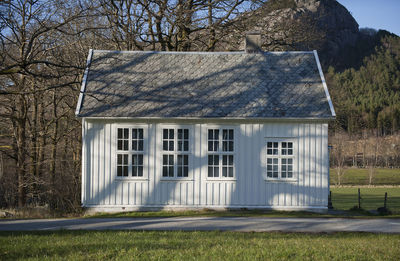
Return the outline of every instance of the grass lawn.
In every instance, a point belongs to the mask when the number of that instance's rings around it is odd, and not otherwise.
[[[373,187],[369,188],[365,187],[360,188],[361,198],[361,208],[368,210],[376,209],[383,206],[385,192],[389,193],[388,194],[387,207],[395,214],[400,214],[400,187],[392,187],[388,188],[376,187],[378,188]],[[357,205],[358,205],[358,187],[340,187],[338,188],[331,188],[332,194],[332,201],[334,209],[347,210]]]
[[[377,168],[375,171],[375,174],[372,181],[372,185],[400,185],[400,169]],[[345,170],[345,174],[342,176],[341,185],[369,185],[369,176],[368,169],[349,168]],[[337,177],[335,169],[330,169],[330,184],[334,185],[337,184]]]
[[[34,260],[106,260],[110,259],[127,260],[255,260],[398,260],[400,253],[400,235],[360,233],[306,234],[288,233],[256,233],[222,232],[217,231],[204,232],[122,231],[58,231],[56,232],[0,232],[0,260],[9,260],[25,259]]]

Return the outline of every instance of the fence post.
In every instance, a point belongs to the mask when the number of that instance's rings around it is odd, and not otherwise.
[[[358,208],[361,209],[361,201],[360,188],[358,188]]]
[[[385,210],[387,207],[387,192],[385,192],[384,205]]]
[[[330,191],[328,198],[328,209],[333,209],[332,200],[332,191]]]

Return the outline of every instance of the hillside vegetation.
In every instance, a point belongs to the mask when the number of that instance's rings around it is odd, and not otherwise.
[[[362,65],[357,69],[352,68],[339,72],[335,72],[334,66],[329,67],[328,72],[326,73],[332,97],[337,113],[337,127],[341,127],[351,134],[360,132],[365,129],[378,130],[378,135],[395,134],[400,128],[400,38],[396,36],[383,36],[381,40],[381,44],[373,54],[364,58]]]

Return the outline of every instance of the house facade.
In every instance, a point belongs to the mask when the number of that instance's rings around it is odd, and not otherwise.
[[[76,113],[82,120],[82,205],[94,211],[111,211],[194,208],[267,208],[292,210],[327,209],[329,186],[328,124],[335,115],[316,52],[226,52],[221,53],[179,52],[123,52],[90,50]]]

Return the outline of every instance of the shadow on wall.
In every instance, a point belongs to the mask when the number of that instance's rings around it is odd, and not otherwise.
[[[137,206],[158,206],[162,205],[166,207],[183,206],[220,207],[259,207],[266,206],[270,207],[301,206],[326,206],[328,193],[327,184],[327,169],[325,173],[326,181],[316,173],[321,173],[324,166],[323,162],[327,160],[319,153],[316,143],[304,141],[308,145],[297,152],[298,179],[294,182],[268,182],[264,180],[266,171],[261,159],[265,154],[264,147],[264,141],[260,142],[258,138],[264,140],[265,130],[258,125],[242,125],[242,130],[239,126],[236,133],[238,142],[236,146],[237,150],[235,181],[206,181],[207,169],[207,155],[200,156],[192,155],[191,160],[192,165],[197,167],[192,171],[197,174],[201,171],[201,178],[198,174],[194,177],[194,181],[169,181],[161,180],[151,172],[149,181],[139,181],[135,182],[118,180],[113,177],[98,172],[103,169],[101,165],[96,169],[95,164],[88,162],[94,170],[93,174],[86,184],[89,199],[88,204],[108,206],[114,205]],[[297,137],[302,143],[303,138],[298,136],[298,129],[317,128],[313,125],[305,124],[284,136],[291,137]],[[277,136],[273,133],[283,133],[281,128],[284,124],[272,126],[272,135]],[[87,151],[92,154],[96,162],[104,161],[100,153]],[[308,151],[316,155],[315,163],[311,160]],[[161,162],[162,152],[157,153],[159,159],[154,162]],[[199,202],[197,199],[200,192],[204,194]],[[246,159],[256,158],[247,165]],[[300,162],[304,152],[306,155],[304,161]],[[306,133],[303,137],[308,140],[310,136]],[[109,182],[100,180],[106,177]],[[99,131],[98,127],[91,130]],[[111,165],[107,168],[111,171]]]
[[[86,141],[87,154],[93,157],[86,157],[86,170],[91,169],[93,175],[87,175],[85,189],[85,205],[101,205],[105,207],[115,205],[149,206],[162,205],[167,207],[177,205],[185,205],[207,207],[223,205],[224,207],[259,206],[326,206],[328,194],[328,174],[326,169],[326,182],[321,175],[328,159],[323,156],[322,149],[325,144],[321,139],[319,146],[314,137],[321,125],[303,123],[298,125],[282,124],[275,124],[265,128],[260,124],[234,124],[236,128],[235,163],[235,173],[236,181],[204,181],[207,174],[207,155],[191,154],[191,162],[199,163],[191,173],[201,173],[201,177],[195,176],[193,181],[165,181],[149,174],[149,181],[125,182],[115,179],[110,160],[104,155],[111,155],[111,151],[107,144],[113,142],[110,137],[104,138],[102,142],[95,143],[92,141],[105,133],[100,122],[87,130]],[[266,182],[264,179],[266,171],[262,158],[265,154],[264,147],[266,137],[293,137],[299,141],[297,154],[298,178],[296,182]],[[287,99],[296,99],[298,95],[294,89],[287,89],[283,99],[276,99],[276,94],[279,90],[280,85],[274,86],[276,82],[270,83],[265,83],[265,89],[260,97],[253,97],[255,93],[250,89],[244,89],[238,92],[229,92],[221,98],[216,94],[212,104],[233,106],[226,101],[236,101],[246,99],[247,103],[237,103],[229,113],[248,109],[250,103],[259,98],[259,106],[251,107],[252,115],[260,115],[268,108],[285,108],[287,104],[293,104]],[[144,93],[136,94],[128,91],[125,96],[119,95],[113,96],[113,103],[123,104],[128,103],[132,100],[146,101],[151,100],[155,101],[160,99],[160,93],[154,89]],[[215,91],[235,83],[229,82],[218,82],[218,87],[212,86],[205,86],[199,94],[199,98],[193,100],[190,113],[195,113],[204,109],[204,104],[198,101],[207,96],[212,96]],[[170,101],[156,110],[148,107],[142,111],[142,115],[151,115],[163,110],[168,110],[170,115],[180,114],[179,96],[171,95],[166,99]],[[183,88],[189,84],[203,81],[202,76],[193,79],[162,86],[163,94],[172,93],[176,91],[177,86]],[[243,79],[239,76],[249,70],[247,62],[228,69],[236,76],[234,81],[239,82]],[[114,94],[108,93],[107,84],[105,81],[103,86],[96,95],[99,100]],[[300,66],[294,67],[285,67],[285,75],[298,75],[297,71]],[[134,202],[117,195],[137,195],[140,189],[141,195],[139,203],[136,197]],[[157,158],[150,165],[161,163],[162,152],[157,150]],[[132,62],[138,64],[153,54],[149,53]],[[182,197],[177,201],[177,195],[181,195],[185,192],[189,202],[182,202]],[[114,70],[122,72],[131,65],[127,64]],[[198,199],[199,191],[208,195]],[[204,118],[212,116],[214,111],[210,110],[209,114],[205,114]],[[103,106],[99,110],[108,110],[109,106]],[[261,101],[267,101],[269,106],[264,106]],[[216,73],[225,74],[227,69]],[[266,73],[260,67],[259,73]],[[141,82],[136,82],[136,86],[140,86]],[[112,175],[105,175],[108,170]],[[311,155],[315,155],[315,163]],[[165,70],[175,70],[169,67]],[[289,125],[293,128],[283,128]],[[112,128],[108,124],[109,132]],[[109,150],[107,154],[102,150]],[[150,189],[143,189],[146,185]],[[250,158],[251,162],[244,161]],[[308,82],[302,82],[306,86]],[[212,109],[218,110],[218,106]],[[296,79],[287,79],[291,81]]]

